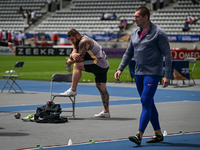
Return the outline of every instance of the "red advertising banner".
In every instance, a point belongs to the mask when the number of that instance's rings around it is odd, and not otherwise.
[[[183,60],[188,57],[193,57],[197,59],[198,60],[200,60],[200,50],[171,50],[172,58],[174,60]]]

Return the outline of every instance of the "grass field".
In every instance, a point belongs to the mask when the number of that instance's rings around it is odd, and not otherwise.
[[[14,67],[14,64],[18,61],[25,61],[24,65],[20,74],[20,78],[18,79],[35,80],[45,80],[50,81],[51,79],[52,74],[57,73],[68,73],[65,68],[65,63],[66,61],[65,56],[22,56],[4,55],[0,55],[0,78],[2,78],[2,75],[6,75],[5,71],[10,70]],[[108,73],[108,82],[113,82],[115,81],[114,76],[114,74],[119,65],[121,61],[121,58],[109,58],[110,67]],[[94,78],[93,74],[84,72],[83,71],[82,76],[80,82],[94,82]],[[120,81],[131,81],[131,79],[128,66],[127,66],[125,70],[123,72],[120,78]],[[197,79],[200,79],[200,61],[197,61],[197,62],[194,73],[193,72],[193,77]],[[192,67],[190,64],[190,68]]]
[[[5,71],[10,70],[14,67],[14,64],[18,61],[25,61],[24,65],[20,74],[20,78],[18,79],[37,80],[51,80],[51,78],[52,74],[57,73],[68,73],[65,68],[66,56],[16,56],[4,55],[0,55],[0,78],[2,78],[2,75],[5,75]],[[114,74],[119,65],[120,61],[121,63],[121,58],[111,58],[109,59],[110,67],[108,73],[108,82],[112,82],[115,81],[114,76]],[[94,75],[90,73],[83,72],[82,75],[80,82],[94,82]],[[131,81],[131,79],[128,67],[127,66],[121,77],[121,81]]]

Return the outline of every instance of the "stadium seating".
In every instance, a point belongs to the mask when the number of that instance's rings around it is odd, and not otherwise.
[[[53,32],[55,31],[59,33],[65,33],[71,29],[71,28],[75,28],[82,33],[93,32],[91,33],[98,34],[102,34],[104,33],[106,28],[111,26],[116,34],[119,30],[120,19],[124,19],[125,18],[128,22],[128,24],[133,24],[133,20],[134,20],[133,16],[134,12],[138,7],[146,4],[146,2],[142,2],[139,0],[122,0],[124,1],[118,0],[97,0],[99,1],[91,0],[72,0],[74,7],[70,7],[70,10],[60,10],[55,13],[44,21],[38,27],[33,30],[36,32]],[[117,20],[101,20],[101,17],[103,12],[107,12],[111,15],[112,13],[116,13],[117,16],[119,16]]]
[[[111,27],[113,28],[114,33],[119,33],[119,28],[120,20],[125,18],[128,22],[128,24],[133,24],[134,20],[133,15],[136,9],[140,6],[145,6],[147,2],[139,0],[75,0],[71,0],[72,6],[70,10],[64,9],[58,10],[33,29],[33,33],[47,33],[52,32],[65,33],[71,29],[71,28],[75,28],[82,33],[86,33],[103,34],[106,28]],[[185,20],[188,13],[196,17],[200,17],[200,4],[195,5],[189,0],[180,0],[174,4],[172,8],[168,9],[159,9],[151,14],[151,21],[161,27],[165,30],[167,34],[188,34],[192,35],[196,34],[200,32],[200,21],[198,21],[194,24],[190,24],[190,30],[187,32],[182,32],[182,28],[184,25]],[[13,30],[16,32],[23,31],[30,26],[24,23],[22,16],[23,15],[16,13],[20,6],[22,6],[24,10],[35,10],[37,18],[41,17],[47,12],[46,8],[47,0],[0,0],[0,29],[7,30]],[[101,20],[102,13],[106,12],[110,14],[115,13],[119,17],[115,20]]]
[[[17,32],[22,31],[23,31],[29,26],[28,24],[24,24],[24,22],[22,18],[22,14],[19,14],[18,11],[19,7],[22,6],[23,10],[34,10],[36,13],[36,18],[40,18],[42,15],[46,13],[46,11],[42,10],[42,7],[44,7],[46,2],[46,0],[1,0],[0,3],[0,21],[1,19],[0,25],[0,29],[5,30],[13,30]]]
[[[183,32],[182,29],[186,20],[186,17],[188,14],[193,15],[197,18],[200,17],[200,4],[198,4],[194,5],[191,1],[192,0],[180,0],[175,4],[174,3],[173,8],[169,9],[158,9],[158,11],[152,14],[151,19],[152,22],[158,25],[162,28],[164,29],[167,34],[175,34],[180,35],[178,34],[189,35],[194,35],[198,33],[200,33],[200,21],[198,21],[194,24],[189,24],[190,30],[187,32]]]

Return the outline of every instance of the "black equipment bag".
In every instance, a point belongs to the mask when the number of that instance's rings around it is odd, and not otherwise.
[[[47,105],[42,106],[38,108],[37,107],[36,114],[34,116],[35,121],[38,123],[61,123],[66,122],[66,121],[60,118],[60,114],[62,113],[62,108],[61,110],[60,104],[55,104],[54,102],[50,101],[49,101],[45,104]]]

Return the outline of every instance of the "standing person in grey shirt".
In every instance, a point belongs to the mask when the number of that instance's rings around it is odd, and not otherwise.
[[[65,63],[70,67],[73,63],[74,64],[73,68],[72,83],[71,88],[64,92],[59,94],[64,95],[73,96],[77,95],[76,89],[82,74],[82,71],[93,73],[95,77],[96,86],[99,91],[100,92],[104,108],[104,110],[98,114],[93,115],[99,118],[110,118],[109,107],[109,94],[106,88],[107,76],[107,72],[109,68],[109,63],[107,59],[107,57],[102,49],[102,47],[95,41],[87,36],[83,35],[80,34],[77,30],[73,29],[71,29],[67,34],[68,37],[73,44],[73,50],[71,54],[70,55],[70,59]]]
[[[157,89],[158,84],[160,80],[163,75],[163,56],[165,56],[165,72],[164,77],[162,81],[163,86],[165,87],[170,84],[171,64],[171,58],[172,60],[171,52],[167,35],[161,28],[154,24],[150,20],[150,14],[149,10],[145,7],[139,7],[136,11],[134,15],[134,20],[139,28],[136,29],[132,34],[130,38],[130,42],[128,47],[117,70],[115,74],[115,79],[119,80],[121,74],[124,69],[129,63],[134,56],[135,60],[135,77],[137,89],[139,94],[141,98],[142,108],[142,112],[140,118],[139,128],[137,134],[134,136],[130,136],[129,140],[139,145],[141,144],[143,134],[150,120],[153,127],[155,133],[155,137],[145,142],[149,143],[153,143],[163,141],[163,137],[159,123],[159,119],[157,110],[154,101],[154,95]]]

